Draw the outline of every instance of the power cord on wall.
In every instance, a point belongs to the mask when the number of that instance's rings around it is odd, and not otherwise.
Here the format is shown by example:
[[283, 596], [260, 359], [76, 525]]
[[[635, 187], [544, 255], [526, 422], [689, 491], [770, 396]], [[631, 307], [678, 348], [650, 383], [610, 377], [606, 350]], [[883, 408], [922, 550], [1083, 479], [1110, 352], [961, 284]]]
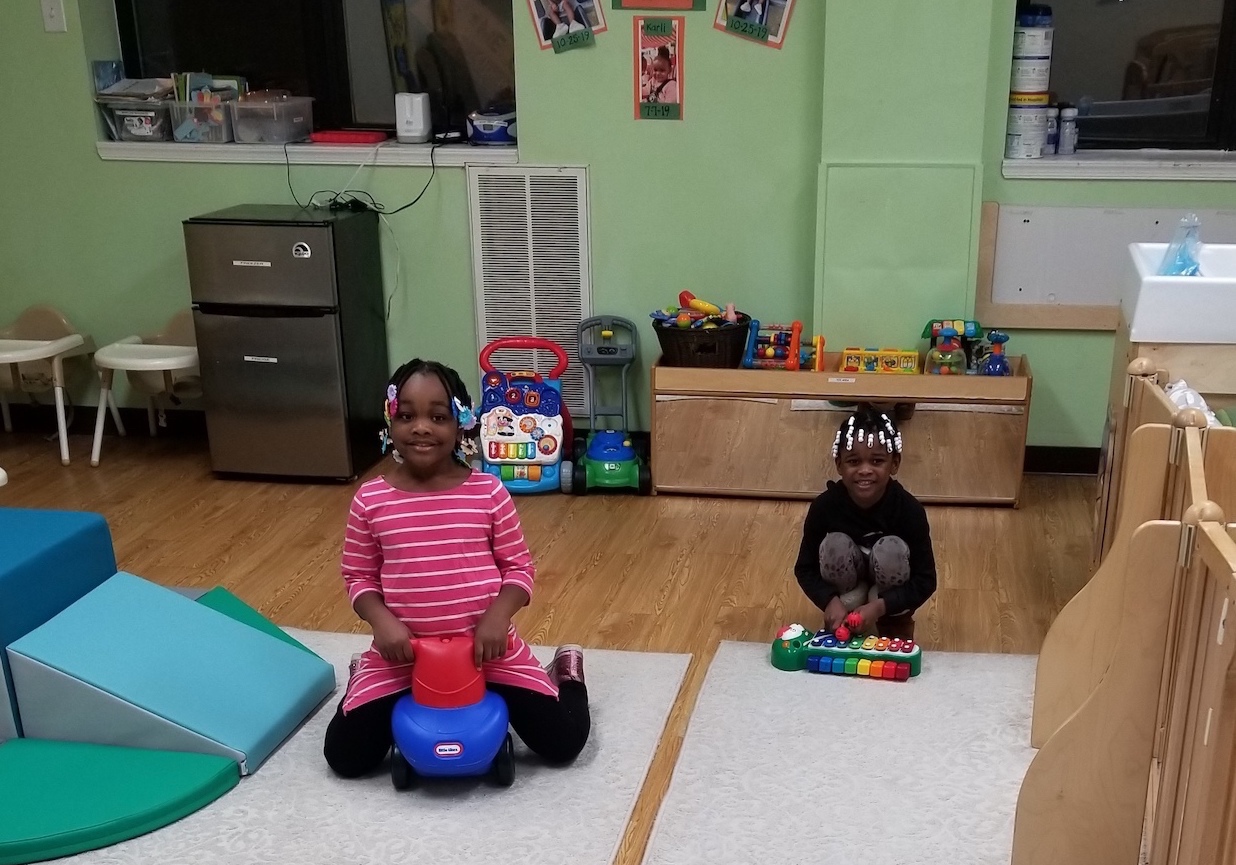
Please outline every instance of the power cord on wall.
[[[402, 287], [401, 277], [402, 251], [393, 227], [387, 218], [410, 208], [417, 204], [423, 197], [436, 176], [436, 165], [435, 152], [442, 142], [435, 142], [430, 149], [431, 174], [418, 194], [410, 201], [390, 211], [369, 192], [350, 187], [363, 168], [376, 162], [378, 151], [389, 142], [383, 142], [375, 146], [367, 158], [361, 162], [340, 191], [326, 189], [315, 191], [306, 204], [301, 204], [292, 185], [287, 145], [283, 145], [288, 189], [299, 208], [322, 207], [332, 210], [375, 211], [387, 230], [396, 249], [395, 276], [394, 288], [387, 298], [385, 319], [389, 321], [395, 296]], [[318, 196], [328, 196], [319, 202]]]

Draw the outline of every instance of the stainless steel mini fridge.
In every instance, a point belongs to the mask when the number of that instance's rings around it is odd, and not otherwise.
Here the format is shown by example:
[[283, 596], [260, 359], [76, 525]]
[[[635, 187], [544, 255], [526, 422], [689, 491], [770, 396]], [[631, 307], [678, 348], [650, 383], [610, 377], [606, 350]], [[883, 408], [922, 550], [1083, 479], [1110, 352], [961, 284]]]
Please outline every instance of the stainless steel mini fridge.
[[377, 215], [373, 212], [333, 211], [278, 205], [243, 205], [185, 220], [184, 230], [212, 467], [217, 473], [350, 480], [378, 459], [384, 389], [389, 377]]

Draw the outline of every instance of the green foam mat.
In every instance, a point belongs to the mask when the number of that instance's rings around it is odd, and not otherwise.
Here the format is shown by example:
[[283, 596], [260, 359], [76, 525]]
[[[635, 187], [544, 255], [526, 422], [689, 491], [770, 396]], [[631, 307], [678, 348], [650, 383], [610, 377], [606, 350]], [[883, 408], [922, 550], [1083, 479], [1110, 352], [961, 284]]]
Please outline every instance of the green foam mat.
[[316, 654], [295, 639], [256, 610], [222, 587], [216, 587], [198, 597], [197, 602], [233, 619], [277, 638], [310, 654]]
[[223, 795], [239, 783], [239, 770], [236, 762], [217, 756], [32, 739], [13, 739], [0, 746], [0, 865], [43, 861], [108, 846], [156, 830], [189, 815]]

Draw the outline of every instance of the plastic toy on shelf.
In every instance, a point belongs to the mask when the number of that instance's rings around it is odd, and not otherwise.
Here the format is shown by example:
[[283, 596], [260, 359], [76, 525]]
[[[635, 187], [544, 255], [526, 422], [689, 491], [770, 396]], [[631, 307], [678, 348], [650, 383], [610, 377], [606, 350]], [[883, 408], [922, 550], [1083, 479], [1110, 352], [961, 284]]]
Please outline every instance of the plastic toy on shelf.
[[839, 372], [865, 372], [891, 374], [917, 374], [919, 370], [919, 356], [917, 351], [892, 348], [870, 348], [848, 347], [842, 352]]
[[392, 713], [392, 730], [395, 746], [391, 761], [392, 786], [400, 790], [414, 787], [421, 777], [468, 777], [490, 774], [499, 786], [508, 787], [514, 782], [515, 767], [512, 737], [508, 731], [509, 711], [502, 697], [486, 688], [484, 679], [474, 663], [473, 637], [461, 635], [412, 639], [416, 662], [413, 666], [411, 693], [398, 699]]
[[988, 334], [988, 340], [991, 344], [991, 353], [983, 360], [980, 370], [980, 374], [988, 376], [1010, 376], [1012, 372], [1005, 351], [1005, 344], [1010, 339], [1007, 333], [994, 330]]
[[779, 369], [793, 371], [808, 369], [818, 372], [825, 370], [824, 337], [820, 335], [812, 337], [809, 345], [804, 346], [802, 337], [803, 325], [798, 320], [788, 324], [762, 324], [757, 320], [753, 320], [751, 326], [743, 359], [743, 368]]
[[942, 341], [930, 349], [927, 354], [923, 371], [928, 374], [949, 375], [966, 375], [967, 361], [966, 355], [957, 337], [957, 331], [950, 327], [944, 327], [941, 332]]
[[977, 374], [988, 351], [988, 347], [984, 340], [984, 332], [979, 321], [960, 319], [930, 320], [924, 327], [921, 338], [928, 340], [928, 348], [936, 348], [945, 338], [945, 331], [950, 328], [954, 331], [953, 340], [959, 345], [965, 360], [965, 374]]
[[871, 636], [851, 636], [843, 641], [840, 631], [836, 634], [823, 630], [813, 634], [801, 625], [793, 624], [783, 629], [772, 643], [771, 662], [775, 668], [786, 671], [802, 671], [896, 681], [906, 681], [919, 675], [922, 669], [922, 650], [913, 640]]
[[[499, 478], [511, 493], [535, 493], [560, 490], [565, 444], [571, 442], [573, 434], [569, 412], [561, 397], [561, 377], [567, 368], [568, 358], [564, 349], [553, 341], [537, 337], [504, 337], [489, 344], [481, 351], [480, 364], [483, 372], [480, 426], [482, 469]], [[530, 349], [550, 351], [557, 361], [547, 377], [532, 371], [504, 373], [493, 366], [491, 359], [494, 352], [503, 349]]]

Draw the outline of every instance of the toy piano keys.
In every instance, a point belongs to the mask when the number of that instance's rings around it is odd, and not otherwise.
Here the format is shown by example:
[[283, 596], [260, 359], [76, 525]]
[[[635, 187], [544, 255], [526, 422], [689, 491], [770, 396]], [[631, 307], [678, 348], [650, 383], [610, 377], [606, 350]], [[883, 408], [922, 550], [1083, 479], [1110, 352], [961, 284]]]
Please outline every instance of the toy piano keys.
[[784, 629], [773, 642], [771, 655], [773, 666], [782, 670], [793, 671], [806, 669], [811, 672], [897, 681], [905, 681], [921, 674], [922, 650], [913, 640], [870, 636], [855, 636], [847, 641], [839, 640], [835, 634], [822, 630], [813, 635], [800, 625], [790, 625]]

